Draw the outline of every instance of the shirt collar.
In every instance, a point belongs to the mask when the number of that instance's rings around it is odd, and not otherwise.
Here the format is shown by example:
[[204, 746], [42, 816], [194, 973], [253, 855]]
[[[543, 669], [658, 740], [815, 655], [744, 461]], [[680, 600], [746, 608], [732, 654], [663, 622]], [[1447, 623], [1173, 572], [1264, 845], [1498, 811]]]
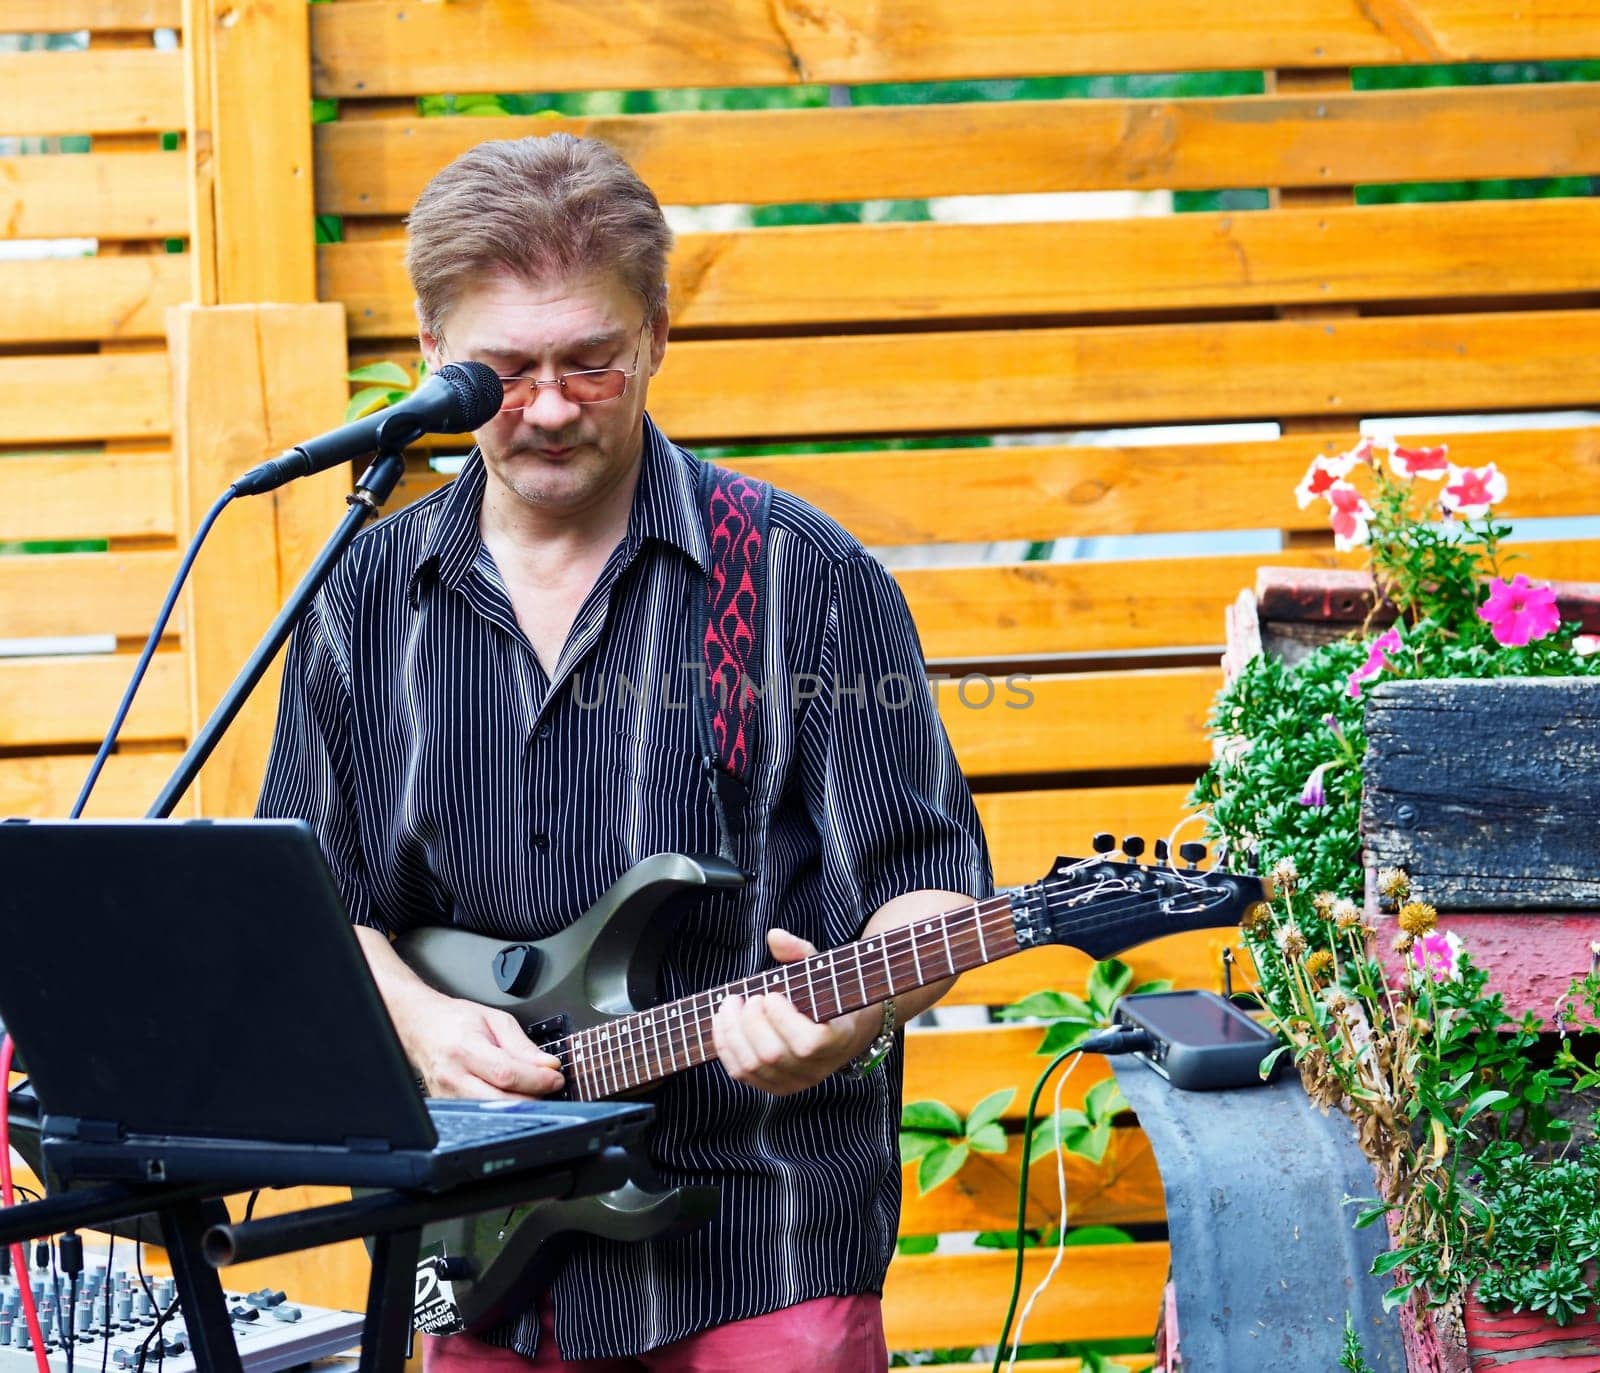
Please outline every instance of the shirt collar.
[[[696, 484], [697, 460], [668, 440], [646, 414], [643, 419], [643, 455], [624, 540], [624, 562], [631, 561], [647, 538], [679, 549], [709, 576], [709, 550], [706, 532], [699, 514]], [[418, 605], [422, 585], [429, 580], [451, 587], [457, 587], [473, 566], [481, 542], [480, 511], [488, 477], [481, 453], [475, 447], [434, 513], [408, 585], [408, 598], [413, 606]]]

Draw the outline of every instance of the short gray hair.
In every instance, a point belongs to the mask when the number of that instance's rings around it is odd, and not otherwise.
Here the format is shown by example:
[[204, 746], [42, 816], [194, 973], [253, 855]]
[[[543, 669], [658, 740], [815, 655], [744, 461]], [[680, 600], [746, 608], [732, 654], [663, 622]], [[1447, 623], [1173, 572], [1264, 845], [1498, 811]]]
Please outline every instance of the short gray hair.
[[466, 291], [500, 270], [527, 281], [613, 270], [645, 305], [647, 319], [657, 319], [667, 304], [666, 261], [673, 237], [654, 194], [616, 150], [600, 140], [557, 134], [479, 143], [432, 177], [408, 215], [406, 263], [424, 331], [439, 334], [446, 315]]

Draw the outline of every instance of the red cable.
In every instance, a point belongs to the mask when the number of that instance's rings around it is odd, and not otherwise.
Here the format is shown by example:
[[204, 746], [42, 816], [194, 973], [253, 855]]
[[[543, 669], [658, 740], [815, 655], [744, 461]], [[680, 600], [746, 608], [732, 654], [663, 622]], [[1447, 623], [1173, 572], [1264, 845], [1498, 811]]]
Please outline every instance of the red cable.
[[[9, 1209], [14, 1201], [11, 1167], [9, 1131], [9, 1084], [14, 1047], [9, 1035], [0, 1032], [0, 1204]], [[26, 1318], [38, 1373], [50, 1373], [43, 1337], [34, 1301], [24, 1245], [18, 1241], [11, 1246], [13, 1270], [19, 1285], [21, 1301]]]

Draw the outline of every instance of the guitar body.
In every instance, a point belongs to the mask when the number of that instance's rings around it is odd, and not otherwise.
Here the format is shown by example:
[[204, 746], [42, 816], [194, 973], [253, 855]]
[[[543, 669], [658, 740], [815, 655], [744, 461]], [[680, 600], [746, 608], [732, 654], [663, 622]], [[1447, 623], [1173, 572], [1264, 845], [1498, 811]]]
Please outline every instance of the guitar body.
[[[742, 888], [744, 875], [719, 857], [655, 854], [632, 867], [576, 922], [544, 941], [512, 941], [441, 927], [420, 928], [395, 940], [396, 953], [428, 984], [443, 993], [505, 1011], [517, 1018], [532, 1039], [543, 1044], [633, 1013], [656, 1001], [661, 953], [686, 904], [718, 891]], [[438, 1334], [491, 1327], [523, 1308], [546, 1280], [561, 1239], [586, 1234], [630, 1242], [697, 1225], [710, 1217], [718, 1201], [715, 1187], [661, 1189], [642, 1158], [632, 1184], [606, 1194], [568, 1201], [544, 1201], [490, 1214], [459, 1218], [424, 1229], [418, 1270], [416, 1328]]]
[[[1197, 868], [1203, 845], [1184, 845], [1187, 867], [1178, 868], [1159, 847], [1155, 864], [1060, 857], [1040, 882], [912, 922], [670, 1002], [657, 1003], [661, 953], [684, 905], [718, 891], [739, 889], [746, 879], [734, 866], [715, 858], [658, 853], [629, 869], [583, 917], [550, 939], [532, 942], [507, 941], [446, 928], [420, 929], [396, 941], [396, 951], [428, 984], [447, 994], [506, 1011], [563, 1063], [567, 1095], [580, 1102], [626, 1096], [715, 1057], [713, 1017], [726, 995], [781, 994], [817, 1024], [1041, 944], [1060, 942], [1102, 959], [1162, 934], [1231, 924], [1268, 889], [1255, 875]], [[715, 1187], [661, 1189], [642, 1160], [630, 1185], [593, 1199], [536, 1203], [425, 1228], [417, 1278], [414, 1324], [427, 1333], [477, 1330], [501, 1321], [526, 1304], [545, 1279], [559, 1238], [580, 1233], [633, 1241], [701, 1222], [716, 1208]]]

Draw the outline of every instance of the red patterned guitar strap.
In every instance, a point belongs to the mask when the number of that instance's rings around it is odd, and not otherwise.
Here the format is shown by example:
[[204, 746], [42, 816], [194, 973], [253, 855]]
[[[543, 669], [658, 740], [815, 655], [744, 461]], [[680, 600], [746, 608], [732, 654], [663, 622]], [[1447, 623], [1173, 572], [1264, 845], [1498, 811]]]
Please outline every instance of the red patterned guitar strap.
[[736, 841], [743, 835], [762, 679], [761, 651], [766, 604], [767, 539], [771, 492], [770, 484], [703, 463], [699, 469], [698, 491], [701, 514], [708, 538], [709, 568], [701, 641], [705, 670], [705, 686], [700, 708], [703, 763], [713, 777], [723, 858], [735, 861]]

